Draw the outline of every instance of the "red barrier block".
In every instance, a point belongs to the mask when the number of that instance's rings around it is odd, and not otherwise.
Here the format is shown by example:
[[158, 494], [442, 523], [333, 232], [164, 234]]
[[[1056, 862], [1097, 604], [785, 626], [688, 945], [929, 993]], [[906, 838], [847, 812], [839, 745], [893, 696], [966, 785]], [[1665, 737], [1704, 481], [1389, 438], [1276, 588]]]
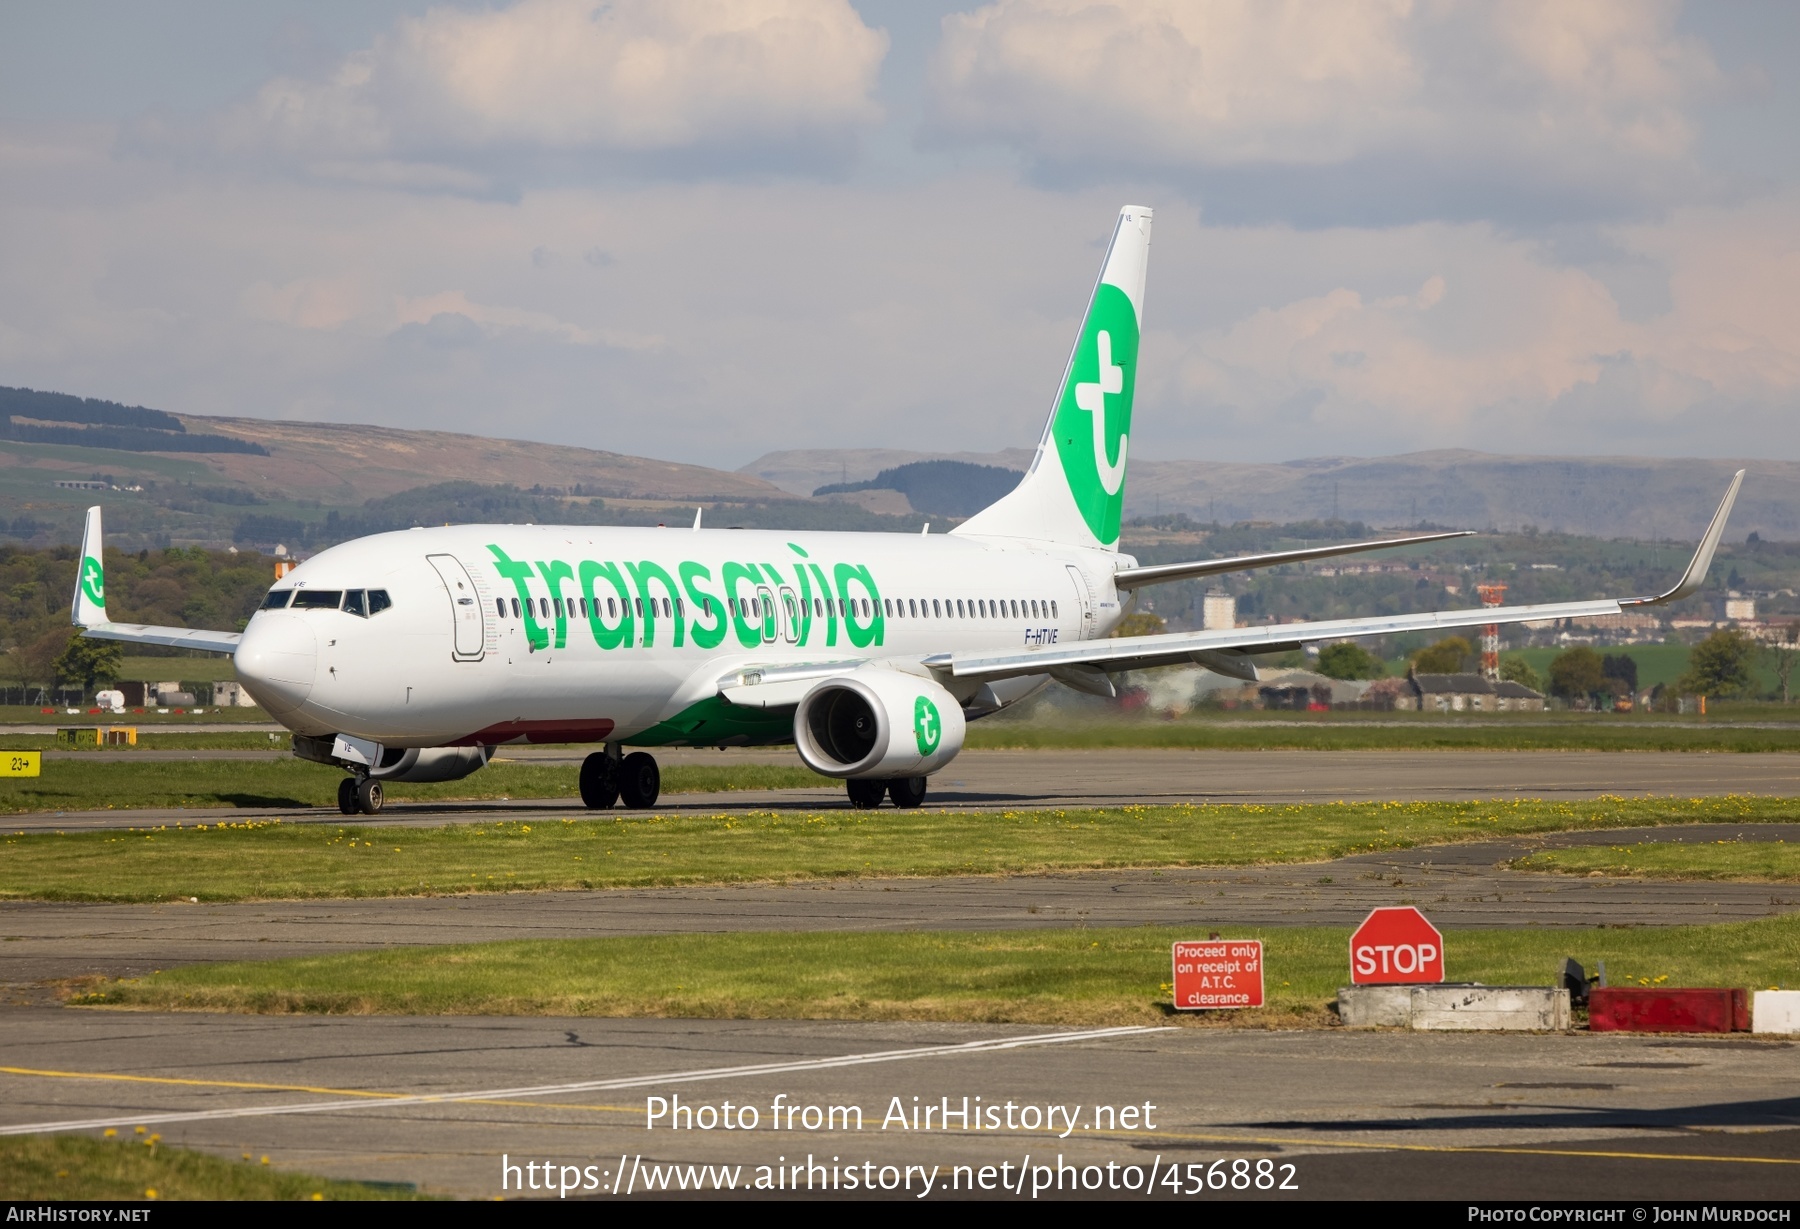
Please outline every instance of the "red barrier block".
[[1593, 1031], [1627, 1031], [1685, 1033], [1750, 1031], [1749, 997], [1744, 989], [1595, 987], [1589, 995], [1589, 1028]]

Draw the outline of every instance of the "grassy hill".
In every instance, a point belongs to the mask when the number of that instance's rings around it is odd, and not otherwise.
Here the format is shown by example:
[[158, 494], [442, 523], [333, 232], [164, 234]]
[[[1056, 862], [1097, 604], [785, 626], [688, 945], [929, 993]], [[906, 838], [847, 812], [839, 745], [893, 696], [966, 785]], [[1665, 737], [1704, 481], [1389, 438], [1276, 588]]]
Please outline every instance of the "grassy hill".
[[[1749, 470], [1731, 525], [1738, 540], [1753, 529], [1766, 538], [1800, 541], [1800, 462], [1777, 460], [1677, 459], [1630, 457], [1533, 457], [1444, 450], [1378, 458], [1330, 457], [1275, 463], [1152, 460], [1134, 455], [1127, 490], [1126, 517], [1185, 514], [1201, 522], [1289, 522], [1336, 519], [1388, 526], [1430, 523], [1452, 527], [1522, 531], [1528, 526], [1574, 535], [1696, 541], [1735, 469]], [[829, 483], [866, 481], [882, 471], [922, 460], [945, 459], [1023, 470], [1033, 454], [1017, 449], [988, 454], [858, 450], [778, 450], [739, 469], [799, 494]]]

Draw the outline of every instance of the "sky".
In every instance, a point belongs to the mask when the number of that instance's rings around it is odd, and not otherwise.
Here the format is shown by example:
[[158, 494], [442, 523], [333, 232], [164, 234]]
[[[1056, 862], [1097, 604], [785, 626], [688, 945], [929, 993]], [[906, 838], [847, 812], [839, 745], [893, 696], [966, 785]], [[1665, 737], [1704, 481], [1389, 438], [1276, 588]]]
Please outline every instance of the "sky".
[[775, 449], [878, 447], [980, 452], [1035, 444], [1119, 206], [1156, 208], [1132, 446], [1139, 458], [1272, 461], [1460, 447], [1511, 453], [1800, 458], [1800, 5], [1773, 3], [1174, 0], [998, 0], [522, 0], [476, 4], [301, 0], [12, 0], [0, 10], [0, 381], [193, 413], [431, 428], [570, 444], [733, 468]]

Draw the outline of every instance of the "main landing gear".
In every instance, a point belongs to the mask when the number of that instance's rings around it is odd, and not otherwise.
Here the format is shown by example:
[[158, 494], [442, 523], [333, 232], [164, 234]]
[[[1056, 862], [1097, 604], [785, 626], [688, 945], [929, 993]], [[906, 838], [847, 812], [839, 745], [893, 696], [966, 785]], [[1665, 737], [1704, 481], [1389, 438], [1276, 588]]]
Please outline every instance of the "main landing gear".
[[619, 802], [632, 809], [644, 809], [654, 806], [660, 794], [660, 770], [654, 757], [643, 751], [620, 757], [616, 743], [605, 751], [591, 754], [584, 760], [579, 773], [579, 788], [584, 805], [591, 809], [609, 809]]
[[927, 794], [927, 777], [920, 776], [885, 780], [852, 779], [845, 781], [850, 805], [855, 809], [874, 809], [880, 806], [884, 797], [890, 798], [897, 809], [912, 809], [921, 805]]
[[384, 789], [380, 781], [364, 776], [343, 778], [339, 783], [337, 799], [340, 812], [345, 815], [363, 814], [372, 815], [379, 813], [384, 805]]

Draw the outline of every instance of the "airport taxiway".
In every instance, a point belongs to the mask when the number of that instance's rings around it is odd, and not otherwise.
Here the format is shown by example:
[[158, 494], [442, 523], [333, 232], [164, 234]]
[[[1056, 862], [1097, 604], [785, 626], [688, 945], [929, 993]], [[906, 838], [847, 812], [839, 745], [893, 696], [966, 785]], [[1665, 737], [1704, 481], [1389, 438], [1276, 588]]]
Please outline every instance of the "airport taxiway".
[[[1718, 824], [1471, 842], [1299, 865], [367, 900], [134, 905], [9, 902], [0, 915], [0, 1131], [146, 1126], [166, 1142], [332, 1176], [405, 1183], [450, 1196], [500, 1196], [501, 1157], [595, 1167], [605, 1199], [624, 1172], [635, 1195], [667, 1163], [756, 1166], [813, 1157], [860, 1165], [1012, 1170], [1062, 1159], [1081, 1175], [1208, 1174], [1217, 1162], [1290, 1166], [1298, 1191], [1212, 1190], [1184, 1197], [1791, 1199], [1800, 1194], [1800, 1095], [1794, 1094], [1792, 1042], [1756, 1037], [1526, 1036], [1177, 1029], [1117, 1033], [963, 1024], [504, 1018], [292, 1017], [122, 1012], [54, 1007], [45, 980], [90, 974], [126, 975], [188, 961], [320, 954], [366, 947], [484, 940], [766, 929], [851, 930], [1144, 924], [1349, 925], [1374, 905], [1414, 900], [1444, 926], [1664, 924], [1745, 919], [1800, 910], [1800, 892], [1786, 886], [1523, 875], [1499, 864], [1532, 849], [1586, 842], [1800, 839], [1800, 824]], [[1800, 756], [1557, 752], [1107, 752], [968, 752], [939, 780], [932, 806], [1005, 808], [1119, 803], [1800, 793]], [[890, 1104], [964, 1097], [1025, 1105], [1156, 1104], [1155, 1130], [1046, 1132], [876, 1129]], [[690, 1103], [859, 1105], [865, 1131], [646, 1131], [645, 1097], [680, 1095]], [[286, 822], [352, 823], [331, 810], [245, 810], [12, 817], [11, 831], [279, 816]], [[399, 806], [376, 822], [426, 824], [582, 812], [571, 802]], [[670, 812], [844, 805], [839, 790], [673, 796], [657, 809]], [[664, 761], [716, 762], [745, 753], [681, 752]], [[1145, 1192], [1104, 1188], [1061, 1197], [1146, 1198]]]
[[[941, 809], [1009, 809], [1101, 806], [1399, 800], [1751, 795], [1800, 797], [1800, 753], [1487, 751], [1302, 751], [1120, 749], [966, 751], [933, 780], [926, 806]], [[287, 822], [345, 823], [335, 808], [251, 805], [232, 808], [42, 812], [4, 817], [0, 829], [25, 832], [142, 826], [166, 823], [278, 817]], [[459, 803], [408, 803], [400, 785], [378, 823], [427, 825], [541, 816], [547, 809], [586, 814], [573, 792], [579, 753], [566, 749], [505, 749], [504, 753], [529, 762], [569, 765], [570, 798]], [[715, 813], [743, 810], [843, 808], [848, 805], [842, 787], [666, 794], [654, 809], [663, 813]], [[675, 750], [658, 753], [663, 764], [799, 763], [791, 752]], [[260, 751], [148, 751], [67, 753], [81, 758], [258, 759], [281, 754]]]
[[[906, 1166], [936, 1171], [935, 1196], [1025, 1198], [1065, 1166], [1063, 1197], [1142, 1198], [1153, 1168], [1204, 1200], [1238, 1197], [1792, 1199], [1800, 1190], [1800, 1100], [1792, 1090], [1793, 1043], [1760, 1038], [1660, 1038], [1617, 1034], [1507, 1035], [1297, 1032], [1171, 1028], [1116, 1032], [954, 1024], [514, 1018], [250, 1017], [38, 1009], [5, 1010], [6, 1066], [0, 1073], [0, 1132], [24, 1132], [77, 1123], [131, 1137], [139, 1124], [164, 1142], [320, 1174], [414, 1184], [429, 1192], [477, 1198], [534, 1193], [502, 1190], [504, 1162], [595, 1167], [593, 1197], [639, 1194], [665, 1165], [740, 1166], [735, 1182], [754, 1181], [757, 1166], [816, 1164], [819, 1185], [851, 1168], [899, 1183]], [[758, 1109], [755, 1129], [647, 1129], [648, 1097]], [[963, 1104], [1011, 1108], [1015, 1129], [912, 1128], [914, 1107]], [[835, 1129], [771, 1128], [778, 1096], [791, 1106], [860, 1108], [862, 1130], [840, 1115]], [[976, 1182], [982, 1166], [1023, 1185], [1019, 1194], [944, 1189], [953, 1180]], [[1242, 1157], [1247, 1189], [1206, 1190], [1205, 1175], [1222, 1157], [1227, 1178]], [[1296, 1189], [1255, 1189], [1260, 1161], [1271, 1179]], [[1047, 1106], [1067, 1107], [1053, 1131], [1042, 1126]], [[885, 1197], [918, 1198], [921, 1177]], [[1036, 1129], [1028, 1129], [1024, 1106], [1038, 1107]], [[1118, 1110], [1137, 1107], [1127, 1130]]]
[[311, 956], [381, 947], [489, 941], [742, 931], [840, 931], [1190, 925], [1198, 932], [1217, 926], [1355, 925], [1375, 906], [1417, 902], [1442, 927], [1568, 927], [1669, 925], [1751, 920], [1800, 910], [1800, 886], [1576, 876], [1511, 871], [1501, 864], [1537, 849], [1639, 841], [1800, 841], [1800, 824], [1709, 824], [1567, 833], [1362, 854], [1327, 862], [1260, 866], [1078, 872], [1007, 876], [840, 879], [690, 887], [228, 903], [0, 902], [0, 1001], [46, 1002], [52, 980], [90, 976], [130, 976], [193, 962]]

